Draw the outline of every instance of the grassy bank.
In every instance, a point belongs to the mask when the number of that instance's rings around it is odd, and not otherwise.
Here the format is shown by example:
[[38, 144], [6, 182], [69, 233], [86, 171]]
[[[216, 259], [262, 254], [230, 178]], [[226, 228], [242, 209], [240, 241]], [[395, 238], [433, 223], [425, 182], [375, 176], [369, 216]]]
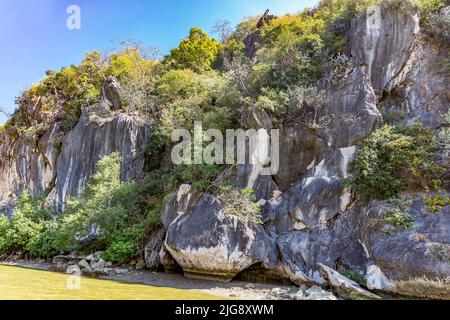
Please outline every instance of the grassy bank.
[[121, 282], [86, 278], [80, 278], [80, 289], [68, 289], [68, 283], [76, 286], [77, 282], [68, 275], [45, 271], [36, 270], [19, 267], [0, 265], [0, 299], [3, 300], [26, 300], [30, 299], [37, 300], [111, 300], [153, 300], [157, 299], [166, 300], [188, 299], [195, 300], [218, 299], [214, 296], [198, 292], [170, 288], [136, 284], [130, 284]]

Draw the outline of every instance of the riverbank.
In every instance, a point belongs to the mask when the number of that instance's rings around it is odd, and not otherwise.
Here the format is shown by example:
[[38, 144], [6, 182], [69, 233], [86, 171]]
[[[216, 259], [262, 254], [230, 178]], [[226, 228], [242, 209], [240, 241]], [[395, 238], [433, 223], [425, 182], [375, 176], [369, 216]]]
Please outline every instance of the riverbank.
[[[96, 285], [102, 287], [103, 281], [107, 283], [107, 288], [116, 285], [135, 285], [137, 290], [136, 296], [123, 297], [126, 299], [166, 299], [176, 299], [177, 294], [183, 296], [183, 299], [217, 299], [230, 298], [247, 300], [248, 299], [264, 300], [283, 299], [278, 292], [294, 292], [297, 288], [290, 286], [284, 286], [269, 284], [250, 283], [239, 281], [233, 281], [229, 283], [225, 283], [196, 279], [189, 279], [180, 274], [173, 274], [154, 272], [143, 270], [135, 270], [122, 274], [102, 276], [97, 279], [81, 278], [81, 285], [86, 284], [90, 289], [95, 288]], [[0, 267], [8, 267], [26, 270], [44, 271], [49, 274], [61, 276], [67, 281], [69, 276], [65, 274], [50, 271], [53, 265], [45, 262], [15, 261], [16, 262], [1, 263]], [[8, 299], [5, 295], [7, 291], [0, 288], [0, 299]], [[40, 299], [39, 297], [35, 298], [24, 291], [24, 299]], [[109, 290], [103, 299], [117, 299], [116, 295], [109, 297]], [[175, 296], [166, 296], [164, 292], [174, 290]], [[78, 299], [77, 293], [68, 295], [73, 298]], [[23, 277], [25, 273], [19, 272], [18, 276]], [[86, 294], [80, 294], [80, 299], [84, 298]], [[139, 292], [141, 289], [145, 292], [144, 296]], [[24, 281], [18, 278], [14, 283], [19, 284], [17, 281]], [[61, 284], [62, 279], [58, 277], [58, 283]], [[97, 283], [91, 283], [91, 281], [100, 281]], [[96, 296], [102, 293], [97, 291]], [[38, 276], [34, 272], [32, 276]], [[20, 292], [15, 293], [20, 296]], [[4, 272], [6, 269], [0, 269]], [[46, 299], [47, 295], [42, 298]], [[188, 296], [192, 293], [192, 297]]]

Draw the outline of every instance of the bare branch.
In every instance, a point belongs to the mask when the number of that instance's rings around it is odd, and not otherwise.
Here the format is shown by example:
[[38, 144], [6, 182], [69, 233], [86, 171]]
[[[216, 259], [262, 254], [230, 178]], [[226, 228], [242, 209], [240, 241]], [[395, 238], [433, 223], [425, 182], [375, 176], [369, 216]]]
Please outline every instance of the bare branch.
[[7, 111], [7, 109], [0, 105], [0, 113], [6, 116], [7, 119], [9, 120], [11, 116], [10, 115]]
[[215, 24], [212, 29], [212, 33], [218, 36], [221, 43], [227, 43], [233, 31], [233, 29], [231, 25], [231, 22], [227, 20], [220, 20], [215, 23]]

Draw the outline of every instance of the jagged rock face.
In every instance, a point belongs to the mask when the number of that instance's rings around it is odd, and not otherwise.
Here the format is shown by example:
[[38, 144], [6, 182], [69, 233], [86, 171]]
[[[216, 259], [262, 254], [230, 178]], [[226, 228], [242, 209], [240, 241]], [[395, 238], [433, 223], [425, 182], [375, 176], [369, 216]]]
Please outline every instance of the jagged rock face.
[[116, 151], [121, 155], [121, 180], [128, 180], [135, 179], [143, 172], [144, 164], [144, 154], [150, 132], [148, 125], [140, 118], [126, 115], [122, 113], [114, 117], [102, 120], [101, 124], [89, 120], [88, 115], [82, 115], [76, 127], [65, 136], [63, 140], [61, 154], [58, 161], [55, 194], [50, 194], [51, 199], [54, 195], [55, 206], [60, 210], [69, 197], [78, 195], [89, 178], [95, 170], [96, 163], [104, 156]]
[[325, 280], [320, 272], [319, 263], [329, 266], [335, 267], [338, 261], [353, 269], [361, 269], [365, 270], [369, 262], [366, 250], [355, 229], [359, 223], [357, 215], [346, 212], [330, 223], [330, 226], [316, 226], [305, 229], [282, 234], [278, 237], [277, 244], [280, 250], [282, 263], [286, 266], [287, 273], [292, 281], [296, 283], [309, 282], [307, 281], [323, 284]]
[[43, 134], [36, 142], [24, 137], [16, 137], [5, 135], [0, 152], [0, 212], [6, 213], [9, 216], [12, 212], [16, 200], [23, 190], [27, 189], [31, 196], [38, 196], [51, 186], [54, 181], [58, 152], [58, 142], [62, 131], [58, 125], [52, 125], [50, 129]]
[[365, 70], [359, 67], [355, 67], [348, 76], [337, 84], [325, 83], [324, 88], [328, 94], [328, 105], [320, 111], [319, 117], [330, 117], [330, 123], [323, 130], [327, 140], [338, 147], [346, 147], [355, 145], [360, 142], [372, 132], [381, 126], [383, 120], [381, 114], [378, 110], [376, 104], [377, 100], [369, 78]]
[[407, 63], [413, 50], [420, 29], [419, 24], [419, 11], [411, 2], [406, 2], [398, 7], [392, 5], [372, 6], [368, 8], [366, 12], [352, 21], [350, 32], [350, 52], [353, 59], [358, 65], [365, 66], [375, 92], [378, 95], [385, 91], [389, 91], [404, 80], [406, 74], [411, 66]]
[[257, 263], [268, 265], [276, 264], [276, 257], [274, 241], [266, 233], [262, 226], [241, 219], [235, 216], [225, 215], [222, 210], [220, 201], [209, 194], [205, 194], [191, 211], [180, 215], [170, 224], [165, 241], [165, 246], [170, 253], [182, 268], [186, 276], [217, 279], [223, 281], [229, 281], [241, 271]]
[[[371, 258], [377, 266], [379, 266], [388, 277], [395, 280], [404, 279], [408, 276], [411, 278], [420, 277], [426, 277], [430, 279], [439, 278], [444, 279], [450, 275], [450, 209], [448, 206], [439, 212], [433, 213], [428, 212], [420, 199], [415, 199], [406, 213], [410, 215], [414, 221], [412, 229], [402, 230], [394, 230], [387, 233], [382, 227], [384, 223], [380, 217], [381, 211], [378, 201], [372, 201], [367, 210], [368, 218], [379, 223], [365, 237], [365, 242], [370, 253]], [[437, 254], [436, 251], [442, 252], [442, 255]]]
[[266, 222], [270, 222], [271, 227], [278, 233], [282, 233], [294, 230], [299, 230], [317, 225], [324, 225], [337, 214], [345, 210], [350, 201], [350, 195], [344, 185], [342, 179], [347, 177], [347, 169], [348, 163], [355, 151], [354, 147], [339, 149], [331, 149], [320, 162], [316, 163], [312, 162], [311, 168], [304, 177], [297, 182], [294, 186], [283, 193], [280, 200], [276, 201], [270, 201], [268, 206], [264, 206], [263, 215]]
[[431, 127], [436, 128], [440, 126], [441, 119], [441, 115], [448, 111], [450, 104], [450, 95], [448, 90], [450, 83], [450, 73], [442, 66], [442, 62], [448, 60], [448, 52], [450, 52], [450, 44], [434, 39], [426, 35], [420, 33], [418, 44], [415, 49], [411, 58], [413, 66], [405, 81], [393, 89], [390, 93], [386, 94], [380, 102], [379, 108], [386, 118], [392, 122], [405, 123], [411, 123], [418, 120]]
[[59, 124], [52, 124], [48, 130], [35, 142], [23, 136], [19, 137], [5, 135], [0, 154], [0, 212], [10, 215], [17, 199], [24, 190], [28, 191], [31, 196], [39, 196], [49, 191], [47, 201], [60, 211], [68, 197], [79, 195], [85, 184], [94, 171], [96, 164], [101, 157], [115, 151], [119, 152], [122, 159], [121, 170], [121, 178], [125, 180], [137, 178], [143, 172], [144, 162], [144, 153], [150, 133], [149, 126], [137, 117], [121, 114], [101, 119], [101, 124], [89, 120], [88, 114], [84, 113], [76, 127], [65, 135]]
[[280, 164], [278, 172], [274, 177], [281, 190], [286, 190], [306, 174], [311, 167], [320, 162], [328, 146], [327, 142], [318, 136], [310, 133], [306, 130], [301, 128], [282, 128], [280, 135], [280, 148], [279, 152], [280, 158]]
[[103, 97], [104, 102], [113, 110], [117, 110], [120, 109], [121, 105], [121, 97], [120, 93], [121, 91], [121, 87], [117, 79], [116, 78], [111, 76], [103, 85], [102, 89]]
[[[172, 216], [166, 239], [166, 247], [185, 271], [229, 280], [236, 271], [261, 261], [262, 267], [287, 277], [295, 283], [324, 283], [332, 277], [335, 281], [334, 274], [321, 272], [319, 263], [335, 269], [343, 266], [350, 270], [367, 271], [369, 288], [388, 291], [392, 289], [391, 281], [413, 277], [447, 278], [450, 274], [449, 261], [432, 255], [436, 246], [449, 252], [450, 241], [448, 232], [450, 228], [448, 208], [436, 214], [428, 213], [420, 199], [416, 200], [408, 211], [415, 221], [411, 229], [396, 229], [386, 233], [383, 215], [378, 202], [354, 201], [343, 182], [348, 176], [347, 168], [356, 151], [357, 145], [383, 124], [384, 120], [378, 107], [383, 108], [383, 116], [388, 111], [405, 111], [401, 119], [402, 123], [411, 123], [418, 119], [436, 128], [441, 114], [449, 110], [448, 73], [443, 72], [438, 63], [448, 52], [447, 46], [420, 33], [418, 11], [408, 3], [405, 8], [387, 7], [372, 7], [353, 21], [350, 34], [349, 50], [352, 54], [354, 68], [337, 84], [323, 79], [318, 86], [326, 92], [329, 101], [319, 114], [319, 118], [331, 115], [329, 123], [316, 132], [295, 128], [280, 128], [280, 171], [272, 177], [254, 177], [255, 167], [249, 165], [226, 171], [220, 179], [232, 176], [237, 185], [254, 187], [259, 198], [266, 200], [262, 210], [263, 228], [246, 226], [232, 217], [222, 215], [219, 201], [207, 194], [196, 203], [190, 205], [190, 212]], [[264, 114], [246, 114], [241, 119], [245, 128], [271, 128], [271, 122]], [[359, 290], [344, 285], [341, 295], [360, 294]], [[254, 251], [252, 243], [259, 243], [258, 247], [264, 251]], [[279, 258], [272, 258], [276, 251]]]
[[147, 268], [152, 269], [156, 269], [159, 267], [161, 258], [160, 259], [160, 254], [165, 236], [166, 231], [164, 227], [158, 227], [153, 230], [145, 246], [144, 251], [144, 257]]

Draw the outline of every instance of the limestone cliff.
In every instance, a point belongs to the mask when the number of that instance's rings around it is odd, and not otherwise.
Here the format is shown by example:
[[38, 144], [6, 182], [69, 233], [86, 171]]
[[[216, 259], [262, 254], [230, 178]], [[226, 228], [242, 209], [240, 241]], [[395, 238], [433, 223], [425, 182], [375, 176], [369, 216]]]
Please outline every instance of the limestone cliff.
[[[206, 194], [194, 205], [180, 210], [169, 219], [167, 236], [164, 245], [186, 273], [229, 280], [252, 265], [257, 266], [260, 271], [288, 278], [296, 283], [324, 283], [318, 263], [336, 268], [343, 265], [351, 269], [368, 271], [374, 281], [387, 277], [392, 280], [402, 280], [416, 277], [447, 278], [450, 274], [449, 260], [436, 260], [430, 252], [430, 247], [438, 245], [450, 252], [450, 218], [447, 209], [436, 215], [430, 215], [419, 196], [412, 202], [407, 210], [415, 219], [415, 228], [389, 235], [385, 233], [380, 208], [381, 202], [354, 201], [343, 181], [348, 175], [347, 167], [354, 154], [358, 143], [382, 125], [386, 116], [391, 121], [409, 124], [418, 119], [436, 129], [442, 115], [450, 109], [448, 92], [450, 76], [438, 66], [438, 61], [445, 59], [450, 47], [421, 31], [418, 10], [409, 2], [405, 8], [373, 6], [352, 21], [348, 45], [353, 61], [353, 70], [334, 84], [327, 77], [318, 81], [329, 97], [329, 104], [320, 112], [336, 115], [327, 127], [312, 135], [302, 128], [286, 128], [281, 132], [280, 171], [271, 179], [246, 180], [254, 168], [248, 165], [234, 171], [243, 186], [250, 184], [265, 204], [263, 208], [263, 231], [259, 226], [223, 218], [213, 194]], [[260, 123], [247, 116], [247, 127], [270, 127], [270, 122]], [[197, 218], [201, 212], [202, 222]], [[273, 195], [269, 190], [278, 190]]]
[[137, 116], [129, 115], [122, 113], [115, 114], [108, 112], [102, 117], [96, 121], [90, 120], [89, 112], [85, 108], [78, 123], [73, 129], [66, 133], [62, 130], [61, 123], [56, 122], [40, 137], [35, 141], [29, 139], [25, 136], [17, 136], [10, 134], [6, 131], [2, 135], [2, 141], [0, 153], [0, 210], [9, 215], [21, 193], [26, 190], [33, 196], [47, 195], [47, 200], [57, 211], [61, 210], [68, 198], [79, 195], [83, 187], [94, 171], [96, 164], [101, 157], [116, 151], [120, 153], [122, 160], [121, 178], [125, 180], [135, 179], [142, 174], [144, 166], [144, 155], [150, 133], [149, 125]]
[[[280, 128], [280, 169], [275, 176], [256, 176], [253, 165], [240, 165], [227, 169], [216, 180], [231, 179], [242, 187], [252, 187], [262, 208], [260, 223], [225, 214], [217, 192], [201, 192], [193, 190], [190, 185], [184, 185], [166, 202], [160, 228], [149, 236], [150, 240], [145, 252], [148, 266], [161, 266], [169, 270], [179, 265], [186, 275], [228, 281], [253, 269], [268, 277], [292, 281], [297, 284], [327, 282], [321, 269], [344, 267], [353, 270], [360, 270], [367, 274], [367, 288], [393, 290], [392, 282], [418, 277], [446, 279], [450, 276], [450, 260], [433, 257], [431, 247], [440, 246], [450, 256], [450, 210], [448, 206], [436, 214], [430, 214], [419, 196], [415, 195], [405, 210], [415, 219], [414, 228], [389, 233], [382, 217], [383, 201], [357, 200], [344, 180], [350, 176], [348, 167], [357, 150], [358, 144], [387, 122], [409, 125], [419, 120], [434, 130], [439, 128], [441, 116], [449, 111], [450, 101], [449, 86], [450, 76], [439, 63], [448, 57], [450, 45], [431, 36], [421, 29], [419, 10], [407, 1], [405, 7], [387, 6], [372, 6], [352, 20], [348, 33], [347, 51], [351, 57], [351, 69], [337, 80], [324, 75], [316, 85], [324, 91], [328, 102], [316, 115], [328, 124], [314, 130], [294, 125]], [[6, 131], [0, 134], [0, 212], [10, 214], [21, 192], [27, 190], [34, 196], [45, 194], [47, 202], [60, 212], [69, 197], [79, 195], [101, 157], [114, 151], [119, 151], [122, 161], [121, 179], [130, 180], [143, 176], [147, 144], [151, 137], [150, 125], [137, 116], [118, 110], [120, 95], [114, 90], [119, 85], [113, 81], [105, 83], [103, 100], [97, 107], [103, 110], [101, 118], [94, 117], [89, 110], [94, 108], [84, 108], [76, 125], [69, 131], [64, 130], [62, 121], [50, 121], [45, 131], [34, 139]], [[246, 128], [270, 128], [274, 125], [269, 115], [260, 110], [243, 112], [240, 116], [241, 125]], [[442, 154], [441, 161], [448, 163], [448, 154]]]

